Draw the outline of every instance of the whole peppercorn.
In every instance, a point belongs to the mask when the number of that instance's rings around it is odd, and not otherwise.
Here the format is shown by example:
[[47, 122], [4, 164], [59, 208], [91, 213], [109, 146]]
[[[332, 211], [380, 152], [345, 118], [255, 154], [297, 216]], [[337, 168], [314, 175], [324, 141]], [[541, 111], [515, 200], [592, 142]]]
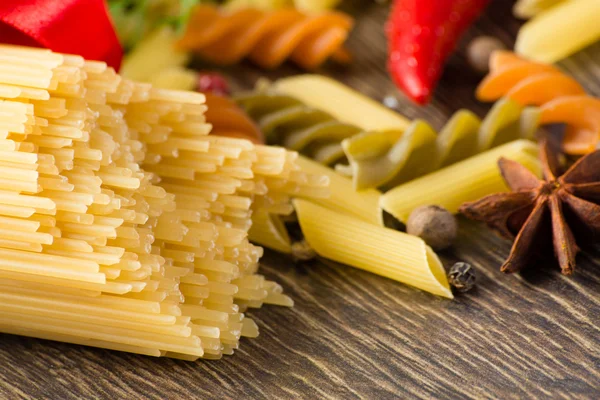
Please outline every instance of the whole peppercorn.
[[467, 47], [467, 59], [471, 67], [476, 71], [482, 74], [489, 72], [489, 60], [493, 52], [497, 50], [502, 50], [506, 48], [500, 40], [494, 37], [488, 36], [479, 36], [472, 40]]
[[448, 274], [449, 283], [459, 292], [465, 292], [473, 288], [475, 284], [476, 278], [474, 270], [470, 264], [463, 262], [456, 262], [451, 268]]
[[457, 235], [457, 223], [455, 217], [447, 210], [438, 206], [433, 205], [419, 207], [413, 210], [406, 223], [407, 233], [421, 238], [430, 246], [435, 250], [442, 250], [451, 246]]

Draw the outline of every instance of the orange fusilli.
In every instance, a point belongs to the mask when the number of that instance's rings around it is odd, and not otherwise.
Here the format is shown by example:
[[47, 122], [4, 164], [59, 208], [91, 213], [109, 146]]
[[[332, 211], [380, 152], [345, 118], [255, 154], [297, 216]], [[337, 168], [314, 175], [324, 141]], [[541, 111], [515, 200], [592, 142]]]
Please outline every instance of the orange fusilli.
[[206, 99], [206, 104], [208, 108], [205, 114], [207, 122], [212, 125], [211, 134], [230, 137], [247, 139], [256, 144], [264, 144], [263, 134], [249, 116], [231, 99], [227, 97], [209, 93], [205, 93]]
[[479, 85], [476, 93], [479, 100], [486, 101], [494, 101], [503, 97], [507, 97], [523, 106], [534, 106], [539, 107], [536, 112], [539, 124], [562, 123], [567, 125], [563, 142], [564, 150], [570, 154], [584, 154], [596, 149], [600, 136], [600, 99], [588, 96], [582, 86], [574, 79], [552, 65], [534, 62], [523, 59], [513, 53], [505, 51], [494, 52], [490, 60], [490, 72]]
[[282, 64], [285, 60], [290, 59], [302, 67], [308, 69], [316, 68], [330, 57], [343, 62], [349, 58], [343, 45], [353, 24], [353, 18], [341, 12], [327, 12], [312, 16], [307, 15], [293, 8], [274, 11], [263, 11], [256, 9], [247, 9], [231, 12], [224, 11], [213, 5], [201, 5], [194, 8], [186, 33], [179, 43], [180, 48], [191, 51], [216, 64], [234, 64], [247, 57], [263, 68], [274, 68]]
[[490, 60], [490, 72], [480, 84], [477, 90], [477, 98], [483, 101], [494, 101], [504, 96], [508, 97], [522, 105], [533, 105], [540, 106], [549, 101], [561, 96], [584, 95], [585, 91], [578, 82], [554, 66], [525, 60], [510, 52], [501, 51], [494, 53]]

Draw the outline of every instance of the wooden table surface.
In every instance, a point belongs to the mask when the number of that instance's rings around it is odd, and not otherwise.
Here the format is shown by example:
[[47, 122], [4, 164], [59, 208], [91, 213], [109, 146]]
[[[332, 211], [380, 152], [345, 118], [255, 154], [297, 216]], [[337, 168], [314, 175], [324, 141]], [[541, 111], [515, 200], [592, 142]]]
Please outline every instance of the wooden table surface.
[[[263, 398], [289, 399], [488, 398], [600, 398], [600, 258], [587, 254], [580, 255], [577, 273], [569, 279], [538, 264], [522, 275], [505, 276], [497, 270], [511, 246], [480, 226], [461, 219], [460, 236], [453, 250], [441, 255], [448, 266], [459, 259], [473, 264], [478, 274], [477, 289], [448, 301], [371, 274], [326, 261], [297, 266], [286, 257], [267, 251], [261, 272], [280, 283], [297, 304], [292, 309], [270, 306], [248, 312], [260, 325], [261, 333], [257, 339], [244, 339], [235, 355], [216, 361], [189, 362], [153, 358], [2, 334], [0, 344], [0, 399], [120, 399]], [[385, 43], [382, 30], [388, 7], [365, 1], [351, 1], [345, 7], [357, 16], [357, 25], [349, 44], [356, 61], [348, 67], [326, 66], [323, 71], [379, 100], [394, 91], [385, 71]], [[482, 115], [489, 107], [477, 102], [472, 94], [479, 78], [466, 67], [464, 45], [451, 60], [432, 104], [421, 109], [402, 101], [401, 111], [408, 116], [426, 118], [438, 128], [457, 108], [466, 107]], [[511, 1], [496, 1], [465, 39], [481, 34], [494, 34], [511, 47], [519, 24], [510, 14]], [[593, 93], [600, 96], [600, 45], [561, 63]], [[227, 71], [240, 86], [250, 87], [263, 73], [247, 63]], [[300, 72], [289, 65], [268, 76], [274, 77]]]

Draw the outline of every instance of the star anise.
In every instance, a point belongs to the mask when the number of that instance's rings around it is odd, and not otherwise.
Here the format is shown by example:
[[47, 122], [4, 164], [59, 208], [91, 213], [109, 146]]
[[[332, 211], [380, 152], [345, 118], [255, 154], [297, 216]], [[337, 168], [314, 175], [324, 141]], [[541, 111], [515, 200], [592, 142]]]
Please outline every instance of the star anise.
[[509, 257], [501, 267], [501, 271], [508, 273], [519, 271], [527, 264], [536, 252], [547, 252], [551, 242], [563, 274], [568, 275], [573, 272], [579, 248], [575, 240], [593, 239], [600, 231], [600, 149], [581, 158], [568, 169], [564, 174], [560, 175], [562, 168], [558, 155], [547, 141], [542, 141], [539, 152], [545, 180], [540, 180], [524, 166], [514, 161], [502, 158], [498, 162], [503, 178], [512, 192], [493, 194], [476, 201], [463, 204], [459, 210], [468, 218], [484, 222], [490, 227], [504, 236], [514, 238], [514, 242]]

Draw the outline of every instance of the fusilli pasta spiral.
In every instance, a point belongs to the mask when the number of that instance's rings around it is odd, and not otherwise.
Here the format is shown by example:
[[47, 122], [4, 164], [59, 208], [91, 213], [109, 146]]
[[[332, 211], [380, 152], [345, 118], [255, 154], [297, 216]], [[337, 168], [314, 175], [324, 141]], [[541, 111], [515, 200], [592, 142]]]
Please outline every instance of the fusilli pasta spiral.
[[362, 132], [360, 128], [340, 122], [327, 113], [305, 105], [295, 98], [268, 90], [264, 91], [258, 90], [236, 96], [236, 100], [257, 123], [266, 137], [267, 143], [281, 145], [289, 149], [297, 151], [323, 164], [332, 166], [346, 159], [341, 144], [342, 140]]
[[390, 136], [380, 132], [369, 132], [344, 140], [342, 144], [350, 165], [348, 169], [337, 169], [352, 175], [355, 188], [360, 189], [375, 187], [391, 188], [489, 149], [522, 137], [531, 137], [537, 128], [529, 119], [523, 122], [523, 108], [508, 98], [496, 103], [484, 119], [480, 121], [476, 115], [466, 110], [461, 110], [454, 114], [438, 135], [429, 124], [421, 120], [414, 120], [401, 136], [394, 141]]
[[567, 123], [567, 129], [563, 141], [563, 149], [570, 154], [583, 154], [593, 150], [596, 146], [600, 137], [600, 126], [596, 121], [600, 116], [600, 100], [587, 96], [584, 89], [577, 81], [553, 66], [541, 63], [532, 62], [521, 58], [510, 52], [495, 52], [490, 60], [490, 72], [481, 83], [477, 90], [477, 98], [483, 101], [494, 101], [503, 97], [508, 98], [524, 106], [536, 106], [540, 109], [529, 112], [530, 118], [536, 118], [540, 124], [557, 123]]
[[476, 91], [477, 98], [482, 101], [494, 101], [504, 96], [509, 98], [523, 105], [535, 105], [539, 106], [557, 97], [572, 95], [584, 95], [585, 91], [577, 81], [551, 65], [524, 60], [513, 53], [504, 51], [494, 52], [490, 60], [490, 72], [482, 81]]
[[230, 98], [209, 93], [205, 93], [208, 110], [205, 115], [207, 120], [213, 127], [210, 133], [215, 135], [246, 139], [256, 144], [260, 144], [264, 143], [262, 132], [243, 110]]
[[278, 144], [299, 152], [324, 164], [335, 168], [339, 173], [352, 177], [355, 189], [382, 187], [392, 187], [456, 162], [488, 149], [522, 137], [532, 137], [537, 127], [536, 114], [529, 110], [525, 114], [523, 107], [509, 99], [499, 100], [482, 122], [473, 112], [465, 110], [458, 111], [448, 122], [439, 135], [423, 120], [413, 121], [404, 132], [378, 131], [365, 131], [356, 126], [338, 121], [326, 112], [308, 106], [291, 96], [280, 94], [270, 88], [238, 95], [235, 99], [258, 124], [269, 144]]
[[204, 58], [216, 64], [234, 64], [247, 57], [263, 68], [274, 68], [280, 65], [287, 59], [291, 59], [300, 66], [307, 69], [316, 68], [329, 58], [347, 60], [348, 56], [346, 50], [342, 47], [353, 24], [353, 19], [342, 12], [327, 12], [316, 15], [307, 15], [293, 8], [274, 11], [263, 11], [256, 9], [246, 9], [230, 12], [224, 11], [213, 5], [198, 5], [193, 12], [186, 33], [178, 44], [180, 48], [196, 52]]
[[566, 152], [570, 154], [585, 154], [593, 151], [598, 147], [600, 136], [600, 100], [596, 98], [588, 96], [562, 96], [546, 103], [539, 108], [539, 125], [561, 123], [563, 123], [567, 125], [563, 139], [563, 147]]
[[317, 12], [322, 11], [336, 7], [340, 2], [340, 0], [227, 0], [224, 6], [229, 10], [233, 10], [242, 9], [250, 7], [257, 8], [264, 10], [273, 10], [290, 7], [294, 7], [300, 10], [308, 12]]

